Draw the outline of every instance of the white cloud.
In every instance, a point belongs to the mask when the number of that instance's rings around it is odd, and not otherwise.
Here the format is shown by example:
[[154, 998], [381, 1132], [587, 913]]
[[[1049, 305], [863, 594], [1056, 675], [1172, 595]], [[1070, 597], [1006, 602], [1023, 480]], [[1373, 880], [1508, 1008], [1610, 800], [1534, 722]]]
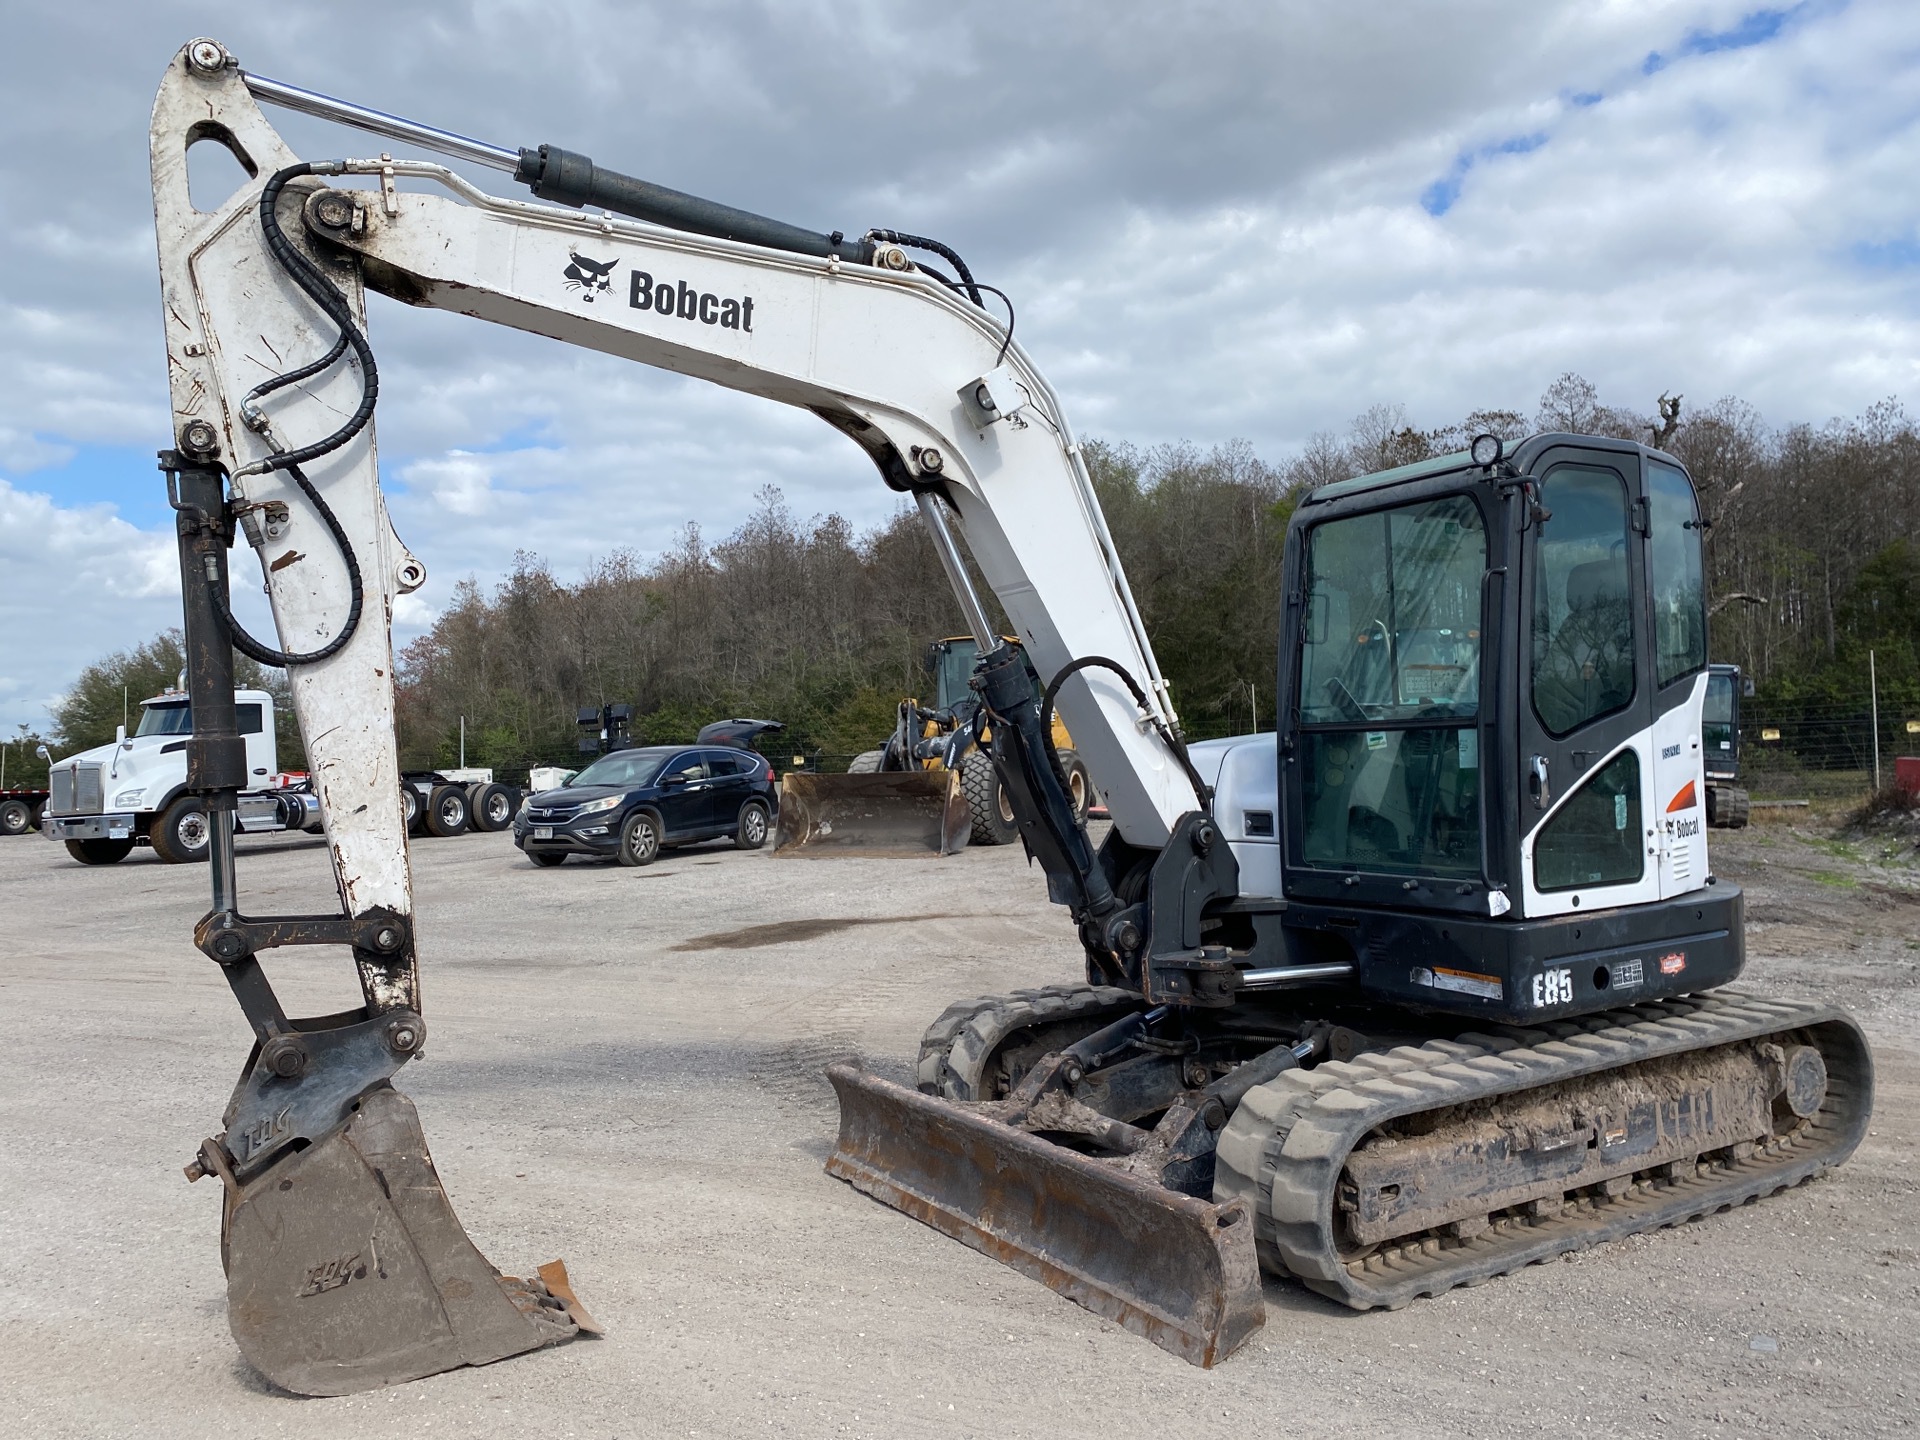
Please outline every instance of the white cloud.
[[[189, 32], [219, 35], [256, 70], [508, 145], [556, 141], [625, 171], [821, 228], [884, 225], [941, 236], [1016, 299], [1021, 342], [1060, 389], [1079, 432], [1143, 441], [1245, 437], [1271, 460], [1379, 401], [1404, 403], [1416, 424], [1442, 424], [1489, 403], [1527, 410], [1560, 370], [1579, 369], [1614, 403], [1647, 407], [1665, 389], [1702, 404], [1735, 392], [1781, 423], [1854, 412], [1920, 378], [1920, 9], [1906, 0], [1814, 0], [1775, 12], [1748, 0], [1471, 0], [1441, 7], [1111, 0], [913, 10], [862, 0], [688, 6], [500, 0], [406, 10], [366, 1], [177, 7], [119, 2], [23, 14], [9, 34], [23, 53], [86, 54], [86, 66], [21, 71], [0, 101], [12, 143], [0, 157], [0, 194], [35, 198], [0, 234], [0, 465], [16, 476], [78, 443], [162, 444], [168, 431], [145, 176], [147, 99], [166, 59]], [[724, 535], [773, 482], [801, 515], [834, 509], [872, 525], [896, 505], [855, 448], [808, 416], [504, 330], [376, 301], [371, 334], [382, 361], [381, 441], [395, 521], [431, 575], [396, 617], [420, 625], [468, 573], [490, 584], [527, 548], [568, 574], [616, 548], [657, 551], [690, 519]], [[137, 642], [170, 618], [156, 601], [85, 588], [25, 602], [41, 631], [78, 616], [75, 640], [0, 666], [38, 696], [64, 680], [56, 656]], [[314, 157], [364, 148], [364, 137], [276, 112], [294, 148]], [[376, 21], [387, 42], [371, 52], [357, 39]]]
[[0, 724], [42, 723], [66, 681], [85, 663], [179, 623], [179, 571], [172, 535], [141, 530], [118, 518], [110, 506], [64, 509], [45, 495], [17, 488], [0, 478], [0, 654]]

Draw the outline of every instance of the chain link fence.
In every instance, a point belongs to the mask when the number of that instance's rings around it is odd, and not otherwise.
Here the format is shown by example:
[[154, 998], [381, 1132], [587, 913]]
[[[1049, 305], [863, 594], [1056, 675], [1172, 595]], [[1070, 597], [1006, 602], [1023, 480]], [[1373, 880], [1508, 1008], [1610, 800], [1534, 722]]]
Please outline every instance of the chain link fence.
[[[1871, 694], [1863, 694], [1855, 701], [1778, 700], [1759, 695], [1741, 700], [1741, 781], [1756, 801], [1857, 802], [1876, 790], [1874, 706]], [[1884, 696], [1879, 709], [1879, 786], [1892, 784], [1896, 757], [1920, 754], [1920, 713], [1906, 714], [1903, 707], [1890, 707]]]

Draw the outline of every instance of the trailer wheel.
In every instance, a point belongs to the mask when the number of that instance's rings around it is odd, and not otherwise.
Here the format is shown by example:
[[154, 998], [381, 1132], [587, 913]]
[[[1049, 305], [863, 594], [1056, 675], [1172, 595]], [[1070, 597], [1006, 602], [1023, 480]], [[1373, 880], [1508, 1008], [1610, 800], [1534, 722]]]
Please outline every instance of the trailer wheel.
[[507, 786], [495, 782], [478, 786], [472, 800], [473, 825], [476, 829], [486, 832], [504, 831], [512, 825], [517, 806], [515, 793]]
[[464, 789], [456, 785], [442, 785], [434, 788], [429, 798], [425, 822], [428, 832], [437, 837], [447, 838], [467, 830], [471, 812], [468, 797]]
[[971, 822], [971, 842], [975, 844], [996, 845], [1010, 843], [1018, 835], [1018, 824], [990, 755], [977, 750], [963, 762], [961, 769], [961, 787], [967, 801]]
[[183, 796], [168, 806], [153, 823], [149, 838], [156, 855], [164, 862], [172, 864], [205, 861], [210, 854], [211, 828], [203, 802], [195, 797]]
[[10, 800], [0, 803], [0, 835], [12, 836], [26, 833], [33, 825], [32, 811], [24, 802], [17, 800]]
[[80, 863], [92, 866], [114, 864], [125, 858], [132, 850], [134, 843], [132, 838], [117, 840], [107, 839], [69, 840], [64, 843], [70, 855]]

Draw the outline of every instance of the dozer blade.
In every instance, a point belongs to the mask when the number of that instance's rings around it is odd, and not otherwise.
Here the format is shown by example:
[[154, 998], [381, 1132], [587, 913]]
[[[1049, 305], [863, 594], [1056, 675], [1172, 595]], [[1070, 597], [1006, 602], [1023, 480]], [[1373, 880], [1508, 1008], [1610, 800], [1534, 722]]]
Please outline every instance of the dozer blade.
[[950, 855], [966, 846], [972, 824], [956, 771], [940, 770], [831, 775], [790, 773], [783, 777], [775, 853], [782, 855], [827, 855], [882, 856], [908, 854]]
[[1242, 1200], [1219, 1206], [1184, 1195], [982, 1115], [969, 1107], [923, 1095], [839, 1062], [826, 1071], [840, 1101], [840, 1136], [825, 1168], [857, 1189], [1040, 1281], [1064, 1296], [1198, 1366], [1210, 1367], [1228, 1356], [1264, 1324], [1265, 1312], [1250, 1213]]
[[300, 1395], [336, 1396], [406, 1381], [465, 1365], [483, 1364], [599, 1329], [578, 1305], [559, 1261], [543, 1268], [539, 1282], [504, 1277], [479, 1254], [456, 1217], [431, 1162], [413, 1103], [384, 1085], [367, 1093], [350, 1123], [243, 1185], [228, 1183], [224, 1241], [231, 1331], [248, 1361], [274, 1384]]

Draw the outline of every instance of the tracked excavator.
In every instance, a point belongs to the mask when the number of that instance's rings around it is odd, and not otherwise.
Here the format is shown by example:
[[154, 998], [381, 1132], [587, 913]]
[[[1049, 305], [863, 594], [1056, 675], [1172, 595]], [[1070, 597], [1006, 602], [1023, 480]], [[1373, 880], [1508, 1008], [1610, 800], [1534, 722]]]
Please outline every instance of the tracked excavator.
[[[638, 181], [553, 145], [509, 151], [248, 73], [215, 41], [198, 40], [169, 64], [153, 113], [152, 161], [175, 437], [161, 459], [177, 515], [194, 715], [189, 778], [213, 825], [212, 905], [194, 933], [229, 981], [255, 1037], [221, 1124], [187, 1170], [220, 1181], [231, 1331], [251, 1364], [299, 1394], [342, 1394], [565, 1341], [592, 1325], [561, 1268], [505, 1278], [471, 1245], [434, 1171], [414, 1107], [392, 1082], [425, 1044], [404, 821], [396, 791], [390, 607], [426, 578], [381, 504], [372, 421], [380, 375], [365, 329], [365, 291], [510, 326], [808, 409], [852, 440], [923, 517], [980, 651], [971, 677], [1023, 842], [1084, 948], [1087, 981], [956, 1003], [926, 1032], [912, 1089], [844, 1063], [830, 1068], [841, 1120], [828, 1171], [1199, 1365], [1217, 1363], [1263, 1325], [1262, 1270], [1357, 1308], [1394, 1307], [1598, 1242], [1707, 1215], [1821, 1175], [1856, 1147], [1871, 1109], [1871, 1055], [1843, 1011], [1730, 989], [1744, 963], [1741, 892], [1709, 871], [1699, 733], [1707, 675], [1699, 510], [1684, 467], [1655, 449], [1591, 436], [1540, 435], [1322, 488], [1299, 505], [1285, 544], [1277, 734], [1188, 747], [1061, 404], [957, 254], [931, 239], [884, 230], [821, 234]], [[289, 669], [342, 905], [337, 915], [251, 916], [242, 909], [233, 854], [233, 798], [247, 781], [232, 705], [232, 648]], [[301, 161], [264, 118], [269, 102], [514, 176], [536, 199], [501, 199], [438, 162], [389, 156]], [[288, 1017], [259, 961], [290, 944], [346, 948], [364, 1003], [328, 1017]], [[1077, 820], [1050, 730], [1063, 716], [1113, 818], [1100, 845]], [[274, 640], [247, 635], [228, 606], [230, 549], [252, 549], [273, 605]], [[223, 145], [252, 178], [210, 211], [188, 197], [187, 151]], [[962, 537], [1022, 643], [1002, 644], [960, 558]]]

